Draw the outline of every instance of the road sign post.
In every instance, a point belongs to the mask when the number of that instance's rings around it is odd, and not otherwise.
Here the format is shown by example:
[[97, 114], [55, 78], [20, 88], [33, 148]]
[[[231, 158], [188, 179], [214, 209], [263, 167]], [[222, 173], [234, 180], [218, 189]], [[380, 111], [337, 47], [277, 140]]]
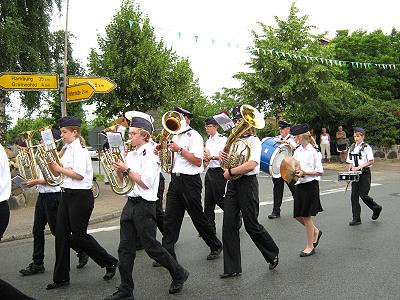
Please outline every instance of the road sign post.
[[94, 85], [95, 89], [95, 93], [108, 93], [115, 89], [118, 86], [112, 80], [106, 77], [86, 76], [79, 77], [77, 76], [69, 76], [68, 79], [68, 84], [71, 85], [84, 82], [89, 82]]
[[30, 73], [5, 72], [0, 74], [0, 89], [7, 90], [19, 90], [30, 91], [53, 90], [58, 90], [58, 75], [49, 73], [48, 74]]
[[91, 83], [87, 82], [83, 82], [73, 85], [68, 85], [66, 88], [66, 99], [67, 103], [71, 103], [76, 102], [89, 100], [93, 95], [95, 91], [95, 88]]

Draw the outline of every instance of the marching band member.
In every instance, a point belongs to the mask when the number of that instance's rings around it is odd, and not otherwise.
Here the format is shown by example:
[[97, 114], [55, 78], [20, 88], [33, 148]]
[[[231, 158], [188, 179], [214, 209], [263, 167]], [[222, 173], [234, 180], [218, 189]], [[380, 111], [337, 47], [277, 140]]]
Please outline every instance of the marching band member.
[[81, 119], [74, 117], [64, 117], [59, 120], [61, 135], [65, 145], [63, 154], [61, 158], [61, 166], [54, 162], [49, 165], [53, 173], [57, 176], [63, 174], [64, 180], [61, 186], [63, 189], [61, 200], [58, 208], [56, 230], [56, 259], [53, 277], [53, 283], [48, 284], [46, 289], [55, 289], [69, 284], [70, 254], [69, 248], [72, 247], [81, 249], [101, 267], [106, 269], [106, 273], [103, 278], [109, 281], [115, 274], [118, 260], [107, 252], [92, 236], [87, 233], [87, 229], [90, 217], [94, 207], [94, 201], [93, 194], [91, 189], [93, 176], [93, 171], [90, 156], [87, 149], [82, 146], [80, 133]]
[[205, 141], [204, 161], [208, 163], [208, 169], [205, 175], [205, 180], [204, 184], [205, 188], [204, 209], [204, 212], [211, 224], [215, 233], [216, 233], [215, 214], [215, 205], [218, 205], [223, 211], [224, 207], [224, 197], [227, 180], [223, 177], [223, 171], [220, 165], [219, 157], [219, 153], [225, 146], [227, 139], [224, 135], [218, 133], [218, 124], [213, 117], [210, 117], [205, 120], [205, 126], [206, 132], [209, 136], [206, 142]]
[[0, 143], [0, 179], [1, 177], [0, 184], [0, 240], [1, 240], [9, 222], [10, 212], [8, 201], [11, 195], [11, 177], [9, 164], [7, 155], [2, 145]]
[[[44, 263], [45, 237], [44, 232], [46, 224], [48, 224], [52, 235], [56, 236], [56, 219], [58, 207], [61, 197], [61, 190], [60, 186], [52, 186], [47, 184], [39, 168], [38, 168], [37, 173], [41, 177], [36, 179], [28, 180], [25, 184], [28, 188], [36, 186], [38, 192], [38, 196], [36, 201], [32, 233], [33, 235], [33, 249], [32, 262], [26, 268], [19, 271], [24, 276], [39, 274], [45, 271]], [[88, 263], [88, 255], [82, 251], [78, 251], [79, 263], [76, 267], [80, 269]], [[54, 140], [59, 140], [61, 136], [59, 129], [51, 128]]]
[[323, 173], [323, 169], [319, 153], [315, 148], [314, 141], [311, 137], [308, 124], [293, 125], [290, 131], [295, 137], [295, 142], [300, 145], [294, 152], [294, 157], [298, 162], [297, 168], [295, 173], [299, 178], [296, 184], [294, 203], [294, 218], [305, 227], [307, 238], [306, 248], [300, 252], [300, 257], [306, 257], [315, 254], [315, 249], [318, 245], [322, 232], [313, 223], [312, 217], [323, 211], [320, 201], [319, 183], [320, 177]]
[[133, 189], [128, 195], [128, 200], [123, 209], [120, 221], [120, 242], [118, 250], [119, 262], [119, 270], [121, 278], [121, 283], [116, 292], [105, 298], [105, 300], [128, 299], [133, 299], [133, 293], [134, 285], [132, 277], [133, 266], [136, 254], [136, 244], [138, 235], [147, 254], [170, 272], [172, 278], [172, 282], [169, 291], [172, 294], [180, 292], [190, 273], [182, 267], [161, 245], [156, 239], [156, 205], [160, 171], [159, 161], [158, 156], [154, 154], [154, 146], [150, 140], [150, 134], [153, 130], [152, 124], [147, 118], [137, 117], [133, 117], [129, 129], [129, 135], [131, 142], [135, 149], [127, 154], [126, 159], [126, 164], [120, 161], [113, 164], [119, 174], [125, 173], [136, 183]]
[[[272, 213], [267, 217], [270, 219], [275, 219], [280, 217], [280, 209], [282, 204], [284, 187], [285, 180], [281, 177], [276, 178], [272, 177], [273, 185], [273, 209]], [[281, 143], [285, 143], [289, 145], [293, 151], [298, 146], [294, 141], [293, 137], [290, 133], [290, 124], [282, 120], [278, 122], [280, 133], [281, 134], [275, 137], [275, 141]], [[289, 188], [292, 195], [294, 199], [295, 188], [293, 183], [286, 183]]]
[[[209, 246], [211, 251], [206, 259], [211, 260], [218, 258], [222, 250], [222, 244], [215, 234], [211, 225], [202, 209], [201, 199], [202, 183], [200, 175], [203, 169], [203, 140], [200, 134], [189, 126], [192, 113], [176, 106], [173, 110], [180, 113], [185, 117], [187, 128], [184, 132], [173, 136], [169, 149], [176, 154], [171, 176], [171, 181], [168, 188], [165, 214], [164, 219], [164, 230], [162, 244], [175, 259], [176, 257], [174, 246], [178, 240], [185, 211], [187, 211], [193, 223], [203, 240]], [[156, 262], [152, 266], [159, 266]], [[160, 145], [155, 149], [159, 150]]]
[[[251, 149], [251, 153], [248, 161], [236, 167], [224, 170], [224, 177], [228, 180], [227, 190], [225, 195], [223, 225], [223, 245], [224, 273], [220, 275], [220, 278], [238, 277], [242, 273], [239, 229], [238, 225], [241, 212], [245, 229], [269, 265], [270, 270], [274, 269], [279, 263], [279, 249], [272, 238], [262, 225], [258, 222], [259, 206], [259, 187], [257, 178], [260, 168], [261, 146], [261, 141], [255, 134], [255, 129], [252, 127], [240, 137], [245, 140]], [[234, 107], [232, 112], [235, 121], [242, 117], [240, 111], [240, 105]], [[227, 153], [221, 150], [220, 155], [223, 160], [227, 157]], [[237, 179], [232, 181], [232, 176], [241, 174], [244, 175]]]
[[361, 207], [359, 203], [359, 198], [361, 198], [366, 205], [373, 211], [372, 220], [378, 219], [382, 210], [382, 206], [378, 205], [368, 194], [371, 186], [371, 173], [370, 168], [374, 161], [374, 157], [372, 149], [368, 144], [364, 142], [365, 132], [363, 128], [356, 127], [354, 130], [354, 135], [355, 143], [351, 145], [346, 162], [349, 163], [349, 171], [361, 171], [360, 177], [358, 182], [353, 181], [352, 184], [351, 196], [352, 214], [353, 218], [349, 225], [352, 226], [361, 224], [361, 220], [360, 216], [361, 212]]

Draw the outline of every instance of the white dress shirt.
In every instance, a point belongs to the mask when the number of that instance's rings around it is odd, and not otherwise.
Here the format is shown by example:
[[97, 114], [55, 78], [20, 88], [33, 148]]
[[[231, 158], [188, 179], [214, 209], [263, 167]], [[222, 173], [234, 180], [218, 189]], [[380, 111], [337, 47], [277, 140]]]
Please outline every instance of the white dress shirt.
[[0, 145], [0, 179], [1, 177], [0, 184], [0, 202], [5, 201], [9, 199], [11, 195], [11, 177], [9, 164], [8, 159], [8, 157], [2, 145]]
[[[261, 152], [262, 148], [260, 139], [256, 136], [252, 135], [242, 138], [247, 144], [249, 146], [250, 150], [250, 156], [248, 160], [249, 161], [254, 161], [258, 164], [257, 165], [254, 169], [249, 172], [244, 174], [245, 175], [257, 175], [260, 171], [260, 164]], [[240, 143], [238, 148], [238, 152], [242, 152], [243, 156], [247, 156], [247, 149], [243, 143]]]
[[[176, 143], [178, 146], [191, 153], [197, 158], [203, 159], [204, 152], [203, 147], [203, 138], [196, 130], [192, 129], [183, 133], [173, 136], [172, 141]], [[203, 164], [199, 167], [191, 163], [187, 160], [179, 153], [175, 152], [174, 155], [174, 165], [171, 173], [179, 173], [189, 175], [195, 175], [201, 173], [203, 170]]]
[[141, 176], [141, 179], [148, 189], [145, 189], [135, 183], [133, 190], [126, 196], [135, 197], [141, 197], [148, 201], [157, 201], [158, 199], [157, 195], [159, 183], [160, 171], [159, 157], [153, 153], [154, 147], [154, 143], [148, 142], [143, 145], [139, 148], [135, 150], [128, 152], [126, 159], [127, 164], [130, 169]]
[[87, 148], [83, 148], [80, 142], [79, 137], [71, 143], [66, 145], [66, 150], [64, 154], [60, 160], [63, 167], [72, 169], [76, 173], [82, 176], [83, 178], [82, 180], [78, 180], [64, 175], [64, 181], [62, 185], [60, 185], [64, 188], [75, 189], [91, 189], [92, 185], [93, 177], [93, 171], [91, 159], [90, 155]]
[[289, 134], [285, 136], [287, 137], [283, 137], [280, 135], [276, 136], [275, 139], [275, 140], [279, 142], [280, 140], [281, 142], [283, 141], [290, 145], [292, 149], [296, 149], [298, 145], [297, 144], [294, 140], [294, 137], [290, 134]]
[[[372, 149], [368, 144], [365, 147], [361, 146], [365, 143], [363, 142], [359, 144], [356, 144], [354, 148], [354, 149], [351, 153], [352, 154], [358, 154], [360, 151], [361, 157], [362, 158], [358, 157], [358, 164], [359, 166], [367, 163], [368, 161], [373, 160], [374, 160], [373, 150]], [[355, 160], [353, 156], [351, 160], [350, 160], [350, 151], [347, 156], [346, 162], [355, 166]]]
[[[300, 162], [300, 169], [306, 172], [310, 172], [314, 171], [316, 172], [323, 173], [323, 170], [320, 153], [309, 143], [305, 148], [301, 145], [295, 150], [294, 154], [294, 158]], [[296, 184], [306, 183], [315, 180], [320, 180], [320, 176], [310, 175], [306, 175], [306, 176], [299, 178]]]
[[[37, 184], [36, 187], [39, 193], [52, 193], [61, 192], [61, 187], [59, 186], [52, 186], [45, 184]], [[43, 179], [44, 178], [42, 173], [39, 167], [37, 168], [37, 172], [39, 179]]]
[[[226, 143], [227, 139], [226, 137], [220, 134], [216, 133], [213, 137], [209, 136], [209, 137], [205, 143], [205, 147], [209, 150], [211, 156], [219, 157], [219, 152], [223, 149]], [[210, 168], [219, 168], [220, 166], [220, 162], [217, 158], [216, 160], [210, 160], [208, 166]]]

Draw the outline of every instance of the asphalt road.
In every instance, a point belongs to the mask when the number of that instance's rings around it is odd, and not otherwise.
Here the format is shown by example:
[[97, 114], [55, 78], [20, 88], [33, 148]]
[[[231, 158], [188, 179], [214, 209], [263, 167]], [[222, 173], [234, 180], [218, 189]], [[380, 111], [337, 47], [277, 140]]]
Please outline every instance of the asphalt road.
[[[260, 213], [259, 220], [273, 237], [280, 248], [280, 263], [274, 271], [269, 271], [267, 264], [242, 227], [241, 234], [241, 244], [243, 273], [240, 277], [222, 280], [217, 276], [223, 272], [223, 257], [211, 262], [206, 260], [209, 250], [197, 233], [189, 218], [185, 218], [176, 251], [180, 263], [190, 271], [190, 276], [181, 293], [177, 295], [168, 295], [170, 280], [169, 274], [165, 269], [152, 267], [150, 259], [143, 250], [137, 253], [134, 270], [135, 292], [135, 299], [400, 299], [400, 254], [399, 247], [400, 237], [398, 212], [400, 207], [399, 173], [372, 171], [373, 185], [370, 194], [383, 208], [381, 216], [377, 221], [371, 221], [372, 212], [362, 203], [362, 225], [353, 227], [348, 226], [351, 216], [350, 193], [344, 194], [345, 183], [337, 183], [337, 171], [327, 171], [320, 184], [321, 200], [324, 211], [315, 218], [315, 223], [324, 232], [315, 256], [300, 258], [299, 253], [305, 247], [305, 232], [303, 227], [292, 218], [292, 201], [286, 187], [281, 219], [268, 220], [267, 216], [272, 210], [272, 184], [270, 178], [264, 175], [259, 177], [260, 187]], [[46, 291], [44, 286], [51, 282], [54, 259], [54, 237], [47, 236], [45, 265], [47, 269], [44, 274], [27, 277], [21, 277], [17, 271], [30, 262], [32, 247], [31, 239], [0, 244], [0, 278], [9, 282], [27, 294], [38, 299], [102, 299], [113, 292], [119, 281], [119, 274], [109, 282], [102, 281], [103, 271], [92, 260], [83, 270], [77, 270], [75, 266], [77, 259], [71, 251], [71, 285], [65, 289]], [[94, 236], [103, 246], [116, 256], [119, 239], [118, 219], [90, 227]], [[218, 233], [221, 237], [222, 213], [217, 213]]]

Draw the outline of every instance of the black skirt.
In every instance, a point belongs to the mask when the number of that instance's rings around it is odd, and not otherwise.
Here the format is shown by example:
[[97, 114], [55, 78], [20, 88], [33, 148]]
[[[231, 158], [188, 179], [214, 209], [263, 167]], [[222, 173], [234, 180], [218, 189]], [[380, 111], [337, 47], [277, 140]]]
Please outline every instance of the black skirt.
[[316, 180], [312, 180], [314, 181], [295, 185], [294, 209], [293, 214], [294, 218], [299, 217], [305, 217], [316, 216], [318, 213], [323, 211], [320, 201], [319, 182]]

